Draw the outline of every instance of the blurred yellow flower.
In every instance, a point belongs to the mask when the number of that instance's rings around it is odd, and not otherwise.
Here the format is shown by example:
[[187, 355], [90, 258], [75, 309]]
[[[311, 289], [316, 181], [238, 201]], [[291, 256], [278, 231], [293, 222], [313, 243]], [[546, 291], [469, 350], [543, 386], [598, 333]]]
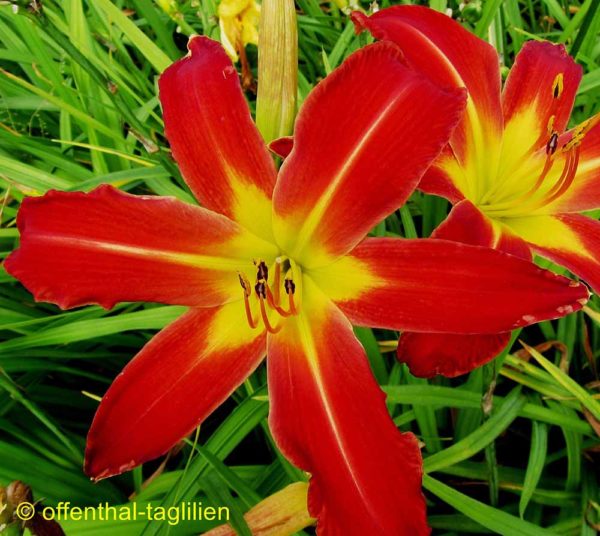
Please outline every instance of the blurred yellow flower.
[[258, 28], [260, 13], [260, 5], [254, 0], [221, 0], [218, 7], [218, 14], [221, 33], [221, 42], [226, 51], [233, 61], [238, 61], [240, 54], [243, 54], [243, 48], [248, 44], [258, 45]]
[[359, 11], [364, 12], [364, 10], [359, 4], [358, 0], [332, 0], [340, 10], [348, 15], [352, 11]]
[[177, 12], [177, 6], [175, 0], [157, 0], [158, 5], [162, 8], [164, 12], [170, 15], [176, 12]]

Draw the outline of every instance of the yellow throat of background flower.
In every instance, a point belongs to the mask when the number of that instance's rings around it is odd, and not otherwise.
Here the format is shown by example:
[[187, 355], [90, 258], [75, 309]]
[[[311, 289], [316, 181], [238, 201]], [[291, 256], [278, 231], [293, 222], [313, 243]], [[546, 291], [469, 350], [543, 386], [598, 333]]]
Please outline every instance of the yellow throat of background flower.
[[228, 54], [234, 62], [238, 61], [240, 54], [242, 48], [249, 44], [258, 45], [258, 29], [260, 14], [260, 5], [254, 0], [221, 0], [218, 7], [218, 14], [221, 33], [221, 43]]

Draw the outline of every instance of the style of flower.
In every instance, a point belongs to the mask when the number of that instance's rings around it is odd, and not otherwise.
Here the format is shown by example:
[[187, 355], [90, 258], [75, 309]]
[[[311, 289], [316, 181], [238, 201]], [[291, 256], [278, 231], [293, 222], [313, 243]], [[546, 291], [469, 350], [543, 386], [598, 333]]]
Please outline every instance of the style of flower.
[[[535, 253], [569, 269], [596, 290], [600, 289], [600, 222], [579, 212], [600, 208], [600, 114], [566, 131], [582, 71], [561, 45], [544, 42], [527, 42], [518, 55], [502, 91], [498, 55], [492, 46], [469, 32], [451, 18], [427, 8], [415, 6], [398, 6], [383, 10], [369, 17], [357, 12], [352, 15], [358, 29], [368, 29], [376, 37], [399, 45], [408, 64], [442, 87], [465, 87], [469, 93], [465, 113], [442, 154], [421, 181], [419, 189], [449, 199], [454, 206], [449, 216], [434, 233], [435, 237], [491, 247], [528, 259]], [[408, 363], [413, 373], [424, 377], [436, 374], [455, 375], [466, 372], [495, 356], [510, 340], [510, 332], [472, 337], [406, 333], [400, 337], [399, 358]], [[561, 314], [573, 311], [560, 308]]]
[[446, 241], [365, 237], [371, 228], [403, 204], [446, 143], [464, 108], [464, 90], [442, 90], [405, 66], [396, 45], [378, 42], [355, 53], [312, 91], [301, 108], [295, 127], [295, 146], [277, 174], [273, 160], [252, 121], [235, 69], [219, 44], [202, 36], [191, 39], [189, 55], [166, 70], [159, 83], [167, 136], [184, 178], [203, 208], [165, 197], [131, 195], [105, 185], [89, 193], [51, 191], [42, 197], [25, 199], [18, 216], [21, 244], [4, 266], [37, 297], [65, 308], [97, 303], [109, 309], [118, 301], [148, 301], [189, 306], [189, 310], [153, 338], [118, 376], [102, 400], [88, 436], [85, 470], [94, 480], [116, 475], [163, 454], [190, 433], [248, 377], [267, 355], [271, 430], [280, 450], [294, 463], [310, 474], [309, 508], [321, 533], [407, 535], [428, 534], [421, 484], [421, 456], [415, 437], [396, 429], [351, 324], [424, 332], [483, 333], [507, 330], [579, 308], [589, 294], [584, 286], [536, 267], [533, 263], [494, 250]]

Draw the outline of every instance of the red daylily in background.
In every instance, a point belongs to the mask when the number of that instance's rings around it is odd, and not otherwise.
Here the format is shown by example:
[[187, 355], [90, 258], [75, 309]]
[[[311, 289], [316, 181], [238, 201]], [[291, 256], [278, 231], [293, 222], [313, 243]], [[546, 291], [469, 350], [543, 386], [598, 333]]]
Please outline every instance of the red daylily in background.
[[[434, 237], [491, 247], [528, 259], [536, 253], [564, 266], [581, 277], [596, 290], [600, 290], [600, 221], [578, 214], [582, 211], [600, 208], [600, 114], [565, 132], [582, 72], [562, 46], [544, 42], [527, 42], [519, 53], [502, 92], [498, 54], [491, 45], [475, 36], [447, 16], [427, 8], [415, 6], [396, 6], [367, 17], [360, 13], [352, 14], [358, 30], [366, 28], [377, 38], [392, 41], [400, 46], [408, 64], [442, 87], [465, 87], [469, 93], [464, 114], [442, 154], [421, 181], [418, 189], [447, 198], [455, 205], [448, 218], [434, 232]], [[413, 373], [422, 376], [462, 374], [491, 359], [509, 342], [509, 332], [471, 337], [406, 333], [400, 337], [398, 357], [408, 363]]]
[[18, 217], [22, 246], [6, 260], [6, 268], [41, 300], [53, 302], [64, 308], [97, 303], [109, 308], [119, 301], [143, 300], [190, 306], [190, 310], [154, 337], [124, 370], [104, 396], [88, 437], [85, 471], [96, 480], [115, 475], [163, 454], [197, 427], [267, 356], [271, 430], [284, 455], [311, 474], [309, 508], [322, 534], [427, 534], [425, 503], [421, 493], [421, 457], [414, 435], [397, 431], [387, 412], [383, 395], [371, 373], [363, 348], [354, 336], [350, 322], [368, 326], [424, 332], [477, 333], [507, 330], [581, 307], [589, 295], [584, 286], [535, 267], [532, 263], [494, 250], [439, 240], [363, 239], [370, 229], [406, 201], [430, 163], [438, 156], [463, 110], [464, 90], [443, 91], [406, 67], [395, 44], [378, 43], [355, 53], [311, 92], [296, 119], [295, 147], [278, 172], [252, 120], [235, 69], [218, 43], [198, 36], [190, 42], [190, 55], [171, 66], [159, 80], [168, 140], [189, 187], [206, 209], [171, 198], [129, 195], [106, 185], [86, 194], [54, 192], [24, 201]]

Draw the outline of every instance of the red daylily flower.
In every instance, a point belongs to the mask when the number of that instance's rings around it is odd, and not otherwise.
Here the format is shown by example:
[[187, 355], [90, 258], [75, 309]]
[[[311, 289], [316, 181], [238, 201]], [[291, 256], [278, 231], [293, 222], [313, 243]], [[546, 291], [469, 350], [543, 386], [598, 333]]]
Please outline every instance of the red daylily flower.
[[[358, 30], [366, 28], [377, 38], [392, 41], [400, 46], [409, 65], [443, 87], [465, 87], [469, 93], [466, 109], [446, 148], [421, 181], [418, 189], [444, 197], [455, 205], [448, 218], [434, 232], [433, 237], [491, 247], [528, 259], [535, 253], [564, 266], [582, 278], [596, 290], [600, 289], [600, 222], [578, 213], [600, 207], [600, 114], [570, 130], [566, 130], [582, 71], [561, 45], [544, 42], [527, 42], [519, 53], [502, 92], [498, 54], [492, 46], [469, 32], [451, 18], [427, 8], [415, 6], [396, 6], [367, 17], [357, 11], [353, 17]], [[437, 373], [452, 376], [467, 372], [494, 357], [510, 340], [510, 332], [472, 337], [406, 333], [401, 336], [398, 352], [399, 359], [408, 363], [413, 374], [431, 376]]]
[[271, 431], [285, 456], [312, 475], [308, 504], [322, 534], [428, 534], [421, 484], [421, 456], [414, 435], [398, 432], [387, 412], [383, 395], [371, 372], [363, 349], [353, 334], [351, 322], [369, 326], [428, 332], [474, 333], [500, 331], [559, 315], [557, 308], [579, 308], [588, 296], [586, 287], [535, 267], [532, 263], [494, 250], [442, 240], [363, 239], [370, 229], [406, 201], [430, 163], [438, 156], [463, 110], [464, 90], [442, 90], [406, 67], [395, 44], [377, 43], [353, 54], [309, 95], [296, 120], [294, 148], [278, 172], [254, 125], [234, 68], [221, 47], [203, 36], [190, 41], [190, 55], [171, 66], [159, 80], [168, 140], [189, 187], [205, 208], [188, 205], [172, 198], [130, 195], [105, 185], [87, 194], [54, 192], [24, 201], [18, 217], [22, 246], [6, 260], [6, 268], [40, 299], [67, 308], [96, 302], [108, 308], [120, 301], [143, 300], [190, 306], [190, 310], [153, 338], [123, 371], [104, 396], [89, 434], [84, 470], [96, 480], [115, 475], [163, 454], [197, 427], [268, 356]]

